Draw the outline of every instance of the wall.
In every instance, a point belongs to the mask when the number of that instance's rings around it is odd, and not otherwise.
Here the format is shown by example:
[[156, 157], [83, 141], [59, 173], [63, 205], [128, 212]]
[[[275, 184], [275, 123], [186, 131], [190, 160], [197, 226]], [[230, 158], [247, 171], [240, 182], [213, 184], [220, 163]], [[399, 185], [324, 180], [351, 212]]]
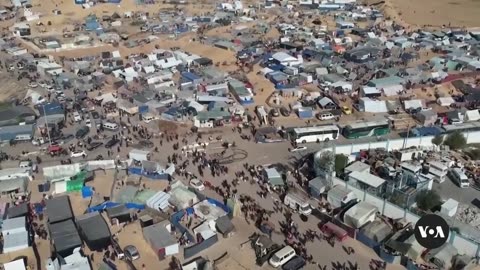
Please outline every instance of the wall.
[[[426, 136], [422, 137], [411, 137], [407, 139], [405, 138], [391, 139], [383, 141], [376, 141], [373, 137], [371, 142], [359, 143], [341, 144], [334, 146], [334, 151], [338, 154], [342, 154], [349, 155], [355, 153], [357, 153], [361, 150], [373, 148], [385, 148], [389, 150], [398, 150], [403, 148], [416, 147], [420, 147], [430, 149], [434, 147], [431, 141], [435, 136]], [[467, 139], [467, 143], [480, 143], [480, 131], [472, 131], [463, 133]]]
[[218, 242], [218, 236], [216, 235], [213, 236], [199, 243], [189, 247], [185, 247], [184, 250], [184, 258], [187, 259], [194, 256], [200, 252], [206, 249], [207, 249], [213, 245]]
[[[395, 219], [402, 218], [414, 224], [418, 221], [420, 217], [406, 209], [403, 209], [396, 205], [381, 198], [375, 196], [357, 188], [347, 184], [349, 183], [337, 178], [333, 178], [333, 185], [339, 185], [344, 186], [351, 190], [356, 194], [358, 199], [364, 201], [368, 202], [377, 207], [382, 215]], [[449, 240], [452, 245], [458, 250], [459, 254], [465, 254], [474, 257], [480, 252], [480, 243], [477, 243], [451, 231]], [[385, 260], [387, 256], [388, 257], [385, 253], [385, 257], [381, 257]]]

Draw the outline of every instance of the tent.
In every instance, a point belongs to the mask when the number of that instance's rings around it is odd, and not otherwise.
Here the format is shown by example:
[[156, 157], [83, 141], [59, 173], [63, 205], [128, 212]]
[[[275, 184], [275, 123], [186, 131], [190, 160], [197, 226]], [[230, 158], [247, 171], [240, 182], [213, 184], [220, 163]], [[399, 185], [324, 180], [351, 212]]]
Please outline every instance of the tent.
[[13, 218], [17, 217], [26, 216], [29, 212], [29, 210], [28, 203], [24, 203], [16, 206], [10, 207], [7, 210], [7, 214], [8, 218]]
[[20, 217], [7, 219], [8, 220], [4, 220], [1, 226], [1, 231], [3, 235], [13, 234], [16, 233], [20, 233], [26, 231], [26, 219], [25, 215]]
[[67, 181], [55, 182], [54, 185], [54, 190], [55, 194], [59, 194], [67, 192], [70, 193], [70, 192], [81, 191], [84, 185], [84, 181], [82, 180], [76, 180], [72, 181]]
[[265, 168], [265, 173], [269, 182], [272, 186], [283, 186], [284, 184], [283, 178], [282, 177], [278, 171], [274, 168], [267, 168], [266, 170]]
[[151, 208], [156, 210], [160, 210], [165, 211], [169, 206], [168, 200], [170, 199], [170, 194], [160, 191], [151, 197], [146, 201], [146, 205]]
[[25, 264], [23, 259], [20, 259], [13, 261], [3, 264], [3, 269], [6, 270], [26, 270]]
[[148, 160], [149, 151], [145, 151], [137, 149], [132, 149], [129, 154], [129, 158], [137, 161], [141, 161]]
[[111, 234], [108, 226], [101, 214], [97, 212], [91, 212], [76, 218], [77, 223], [82, 240], [86, 243], [90, 250], [100, 251], [108, 247], [110, 243]]
[[10, 234], [4, 235], [3, 249], [3, 253], [8, 253], [26, 249], [29, 247], [29, 234], [25, 229], [24, 231]]
[[115, 219], [117, 219], [119, 222], [120, 223], [132, 221], [131, 220], [130, 210], [124, 205], [119, 205], [114, 207], [106, 209], [107, 214], [110, 220]]
[[70, 201], [68, 196], [64, 195], [63, 196], [57, 197], [54, 198], [46, 201], [46, 213], [48, 217], [48, 220], [50, 224], [71, 219], [72, 219], [73, 215]]
[[63, 221], [52, 224], [50, 222], [49, 226], [50, 234], [56, 253], [63, 257], [66, 257], [72, 254], [75, 249], [81, 247], [82, 242], [74, 223], [72, 219], [68, 219]]
[[480, 114], [478, 110], [469, 110], [465, 112], [465, 121], [476, 121], [480, 120]]
[[359, 106], [361, 109], [361, 111], [372, 113], [383, 113], [388, 112], [388, 109], [385, 101], [381, 100], [373, 100], [369, 98], [365, 97], [366, 98], [361, 98], [359, 102]]

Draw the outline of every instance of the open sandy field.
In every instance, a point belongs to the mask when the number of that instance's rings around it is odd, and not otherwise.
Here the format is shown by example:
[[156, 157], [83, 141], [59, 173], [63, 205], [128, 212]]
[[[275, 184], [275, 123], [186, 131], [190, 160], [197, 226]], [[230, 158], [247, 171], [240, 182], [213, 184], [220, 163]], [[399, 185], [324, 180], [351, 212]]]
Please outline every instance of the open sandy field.
[[[405, 0], [387, 0], [384, 6], [385, 12], [394, 19], [399, 22], [401, 21], [414, 27], [414, 28], [433, 27], [440, 27], [444, 25], [448, 26], [449, 24], [453, 27], [480, 27], [480, 17], [478, 17], [478, 12], [480, 9], [480, 0], [431, 0], [427, 1]], [[368, 0], [367, 3], [374, 3], [380, 1], [372, 0]]]

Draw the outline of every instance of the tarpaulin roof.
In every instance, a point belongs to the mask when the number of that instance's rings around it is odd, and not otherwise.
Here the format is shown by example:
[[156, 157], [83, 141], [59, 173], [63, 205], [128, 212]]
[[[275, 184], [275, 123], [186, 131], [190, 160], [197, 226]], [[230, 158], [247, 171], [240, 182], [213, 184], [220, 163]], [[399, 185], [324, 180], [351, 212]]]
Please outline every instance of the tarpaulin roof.
[[46, 201], [46, 211], [48, 218], [49, 223], [53, 223], [62, 221], [73, 218], [73, 215], [70, 202], [69, 197], [64, 195], [64, 196], [55, 197], [55, 198]]
[[102, 215], [97, 212], [93, 212], [77, 217], [77, 224], [79, 228], [82, 239], [86, 242], [90, 249], [96, 250], [101, 249], [107, 247], [97, 243], [101, 242], [103, 244], [107, 244], [111, 236], [109, 228]]
[[56, 252], [63, 256], [67, 256], [74, 249], [81, 246], [82, 242], [79, 235], [74, 223], [72, 220], [65, 220], [65, 221], [54, 223], [56, 224], [49, 224], [50, 233]]

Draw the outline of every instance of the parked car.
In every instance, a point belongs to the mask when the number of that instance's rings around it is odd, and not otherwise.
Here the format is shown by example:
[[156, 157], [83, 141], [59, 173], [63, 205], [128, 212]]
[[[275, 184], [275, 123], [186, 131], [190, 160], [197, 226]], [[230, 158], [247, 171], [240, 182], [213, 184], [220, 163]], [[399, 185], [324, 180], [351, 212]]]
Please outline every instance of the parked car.
[[105, 148], [110, 148], [114, 146], [120, 142], [118, 139], [113, 138], [111, 139], [105, 144]]
[[282, 266], [282, 270], [296, 270], [303, 269], [304, 266], [305, 268], [306, 262], [302, 257], [295, 255], [297, 256], [295, 256], [285, 264]]
[[93, 119], [99, 119], [100, 117], [99, 113], [95, 111], [92, 111], [91, 114]]
[[124, 254], [125, 256], [128, 260], [132, 261], [136, 260], [140, 258], [140, 255], [137, 248], [135, 246], [131, 245], [127, 245], [124, 249]]
[[81, 150], [77, 150], [77, 151], [70, 152], [72, 153], [70, 154], [71, 158], [86, 157], [87, 155], [87, 153], [83, 150], [79, 151]]
[[342, 108], [341, 108], [343, 113], [346, 115], [348, 115], [352, 114], [352, 112], [351, 108], [350, 108], [346, 106], [342, 106]]
[[280, 115], [279, 111], [277, 110], [279, 109], [274, 108], [272, 109], [271, 109], [270, 113], [272, 117], [279, 117]]
[[89, 133], [90, 129], [88, 126], [84, 126], [82, 127], [76, 132], [75, 136], [77, 139], [81, 139], [85, 137]]
[[289, 110], [285, 107], [281, 107], [280, 110], [281, 114], [286, 117], [287, 117], [291, 114], [290, 110]]
[[205, 187], [202, 181], [198, 179], [192, 179], [190, 182], [190, 186], [191, 186], [196, 189], [196, 190], [201, 191], [205, 190]]
[[85, 123], [87, 127], [91, 128], [92, 126], [91, 120], [90, 119], [86, 119]]
[[38, 84], [32, 81], [33, 82], [31, 82], [27, 85], [31, 88], [37, 88], [38, 86]]
[[91, 151], [101, 146], [102, 144], [103, 146], [103, 142], [92, 142], [87, 146], [87, 150], [90, 151]]

